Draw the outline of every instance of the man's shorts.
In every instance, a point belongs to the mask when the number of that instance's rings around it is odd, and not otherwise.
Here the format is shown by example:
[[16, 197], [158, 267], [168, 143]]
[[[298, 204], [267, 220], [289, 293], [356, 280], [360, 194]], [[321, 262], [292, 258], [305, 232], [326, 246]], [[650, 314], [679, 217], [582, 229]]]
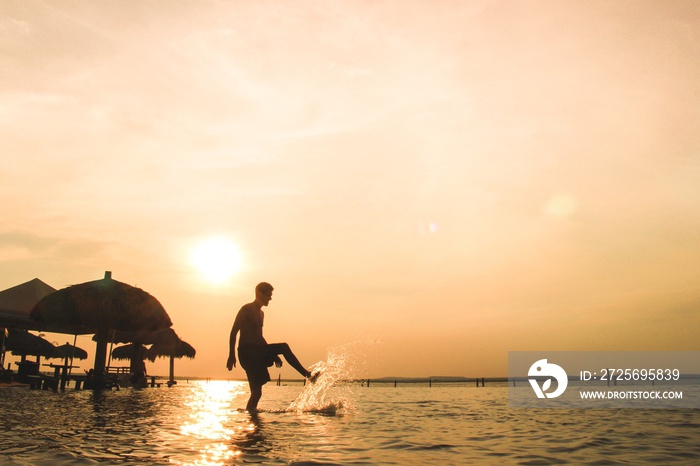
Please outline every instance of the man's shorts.
[[271, 380], [269, 372], [267, 368], [273, 365], [279, 353], [275, 344], [269, 345], [247, 345], [238, 347], [238, 356], [241, 367], [245, 370], [249, 383], [253, 385], [257, 385], [261, 386]]

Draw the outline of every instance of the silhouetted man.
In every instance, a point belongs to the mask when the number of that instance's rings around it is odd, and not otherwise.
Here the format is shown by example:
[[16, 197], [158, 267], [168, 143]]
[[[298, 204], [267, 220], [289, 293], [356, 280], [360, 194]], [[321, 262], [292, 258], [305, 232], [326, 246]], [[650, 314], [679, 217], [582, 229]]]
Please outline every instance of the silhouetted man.
[[238, 354], [240, 362], [247, 375], [251, 393], [246, 408], [250, 413], [255, 413], [262, 394], [262, 386], [271, 379], [267, 368], [275, 364], [277, 368], [282, 366], [282, 362], [278, 355], [283, 355], [286, 361], [304, 377], [314, 382], [318, 374], [312, 375], [299, 361], [292, 351], [287, 343], [280, 343], [268, 344], [263, 336], [263, 326], [264, 314], [262, 307], [267, 306], [272, 298], [273, 287], [269, 283], [263, 282], [257, 285], [255, 289], [255, 300], [245, 305], [239, 310], [234, 322], [230, 335], [230, 347], [227, 368], [230, 372], [236, 365], [235, 347], [238, 331], [241, 335], [238, 350]]

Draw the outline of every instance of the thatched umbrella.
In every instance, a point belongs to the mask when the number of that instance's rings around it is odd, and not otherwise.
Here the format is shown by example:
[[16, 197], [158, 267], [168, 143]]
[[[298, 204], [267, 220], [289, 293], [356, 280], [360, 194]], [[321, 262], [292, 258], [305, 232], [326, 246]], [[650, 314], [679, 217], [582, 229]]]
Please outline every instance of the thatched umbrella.
[[83, 349], [66, 342], [64, 345], [61, 345], [56, 348], [58, 350], [61, 359], [72, 359], [76, 358], [82, 360], [87, 359], [88, 355], [87, 351]]
[[8, 336], [6, 342], [6, 349], [16, 356], [21, 356], [21, 363], [24, 364], [28, 355], [37, 356], [36, 363], [31, 363], [27, 362], [26, 364], [36, 364], [37, 371], [41, 356], [50, 358], [58, 356], [58, 352], [56, 348], [53, 344], [41, 337], [30, 333], [26, 330], [8, 329]]
[[136, 373], [143, 370], [144, 366], [143, 362], [146, 358], [146, 354], [147, 348], [143, 345], [139, 343], [131, 343], [114, 348], [111, 352], [111, 358], [119, 360], [130, 360], [130, 373]]
[[121, 360], [130, 360], [134, 358], [141, 358], [141, 360], [145, 359], [146, 347], [140, 344], [132, 343], [116, 347], [111, 351], [111, 355], [112, 359]]
[[[40, 357], [56, 357], [58, 353], [54, 345], [40, 336], [34, 335], [25, 330], [11, 329], [8, 330], [8, 336], [6, 342], [6, 349], [16, 356], [21, 356], [17, 374], [19, 381], [26, 381], [25, 377], [29, 375], [35, 375], [39, 373]], [[35, 362], [25, 360], [27, 355], [32, 355], [37, 357]]]
[[[109, 339], [112, 346], [116, 343], [128, 343], [130, 344], [112, 349], [110, 346], [110, 357], [117, 359], [129, 359], [131, 370], [141, 366], [145, 356], [146, 348], [142, 345], [149, 345], [163, 339], [163, 335], [173, 331], [169, 328], [156, 331], [125, 331], [113, 330], [109, 332]], [[114, 351], [117, 351], [116, 355], [129, 355], [126, 357], [116, 357]], [[143, 351], [141, 352], [133, 351], [132, 349], [138, 349]], [[95, 337], [92, 338], [96, 341]]]
[[136, 331], [154, 331], [171, 327], [172, 322], [163, 307], [155, 297], [140, 289], [112, 279], [111, 272], [106, 272], [104, 279], [84, 283], [67, 287], [45, 297], [33, 308], [30, 315], [32, 319], [42, 323], [48, 331], [76, 334], [81, 333], [95, 333], [97, 344], [94, 367], [96, 387], [100, 388], [105, 385], [105, 365], [109, 330]]
[[59, 358], [63, 360], [64, 366], [68, 368], [68, 374], [72, 373], [73, 360], [76, 358], [82, 360], [87, 359], [88, 353], [83, 349], [66, 342], [65, 344], [57, 347], [58, 356], [55, 356], [55, 358]]
[[165, 328], [154, 331], [149, 330], [131, 331], [123, 331], [117, 330], [110, 332], [110, 338], [113, 343], [140, 343], [144, 345], [149, 345], [170, 337], [168, 336], [175, 333], [171, 328]]
[[146, 375], [145, 356], [147, 348], [139, 343], [132, 343], [120, 346], [119, 346], [111, 350], [111, 358], [118, 360], [130, 360], [129, 373], [129, 380], [133, 387], [146, 387]]
[[174, 377], [174, 359], [185, 357], [192, 359], [196, 356], [196, 350], [190, 344], [180, 339], [172, 329], [161, 332], [162, 338], [151, 346], [146, 353], [146, 357], [153, 363], [157, 357], [170, 357], [170, 368], [168, 386], [175, 384]]

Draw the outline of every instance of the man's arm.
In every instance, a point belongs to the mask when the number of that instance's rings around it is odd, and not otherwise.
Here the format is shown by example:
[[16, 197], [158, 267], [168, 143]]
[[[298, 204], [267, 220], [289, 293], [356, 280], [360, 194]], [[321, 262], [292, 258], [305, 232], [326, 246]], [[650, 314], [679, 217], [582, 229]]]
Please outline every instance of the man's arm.
[[243, 313], [241, 309], [237, 315], [235, 320], [230, 334], [229, 343], [229, 354], [226, 367], [230, 372], [236, 365], [236, 360], [235, 351], [237, 335], [241, 328], [243, 319]]

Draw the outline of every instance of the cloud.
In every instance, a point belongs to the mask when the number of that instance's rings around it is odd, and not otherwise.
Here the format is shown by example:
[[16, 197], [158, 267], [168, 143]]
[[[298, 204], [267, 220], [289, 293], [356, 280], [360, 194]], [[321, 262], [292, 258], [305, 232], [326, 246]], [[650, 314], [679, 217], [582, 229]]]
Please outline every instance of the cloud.
[[[0, 237], [0, 248], [13, 272], [21, 261], [27, 269], [50, 269], [57, 281], [115, 264], [135, 281], [172, 280], [168, 271], [194, 237], [218, 231], [236, 238], [253, 265], [245, 279], [267, 272], [301, 297], [327, 289], [345, 309], [370, 309], [377, 317], [409, 315], [439, 339], [440, 329], [431, 326], [425, 310], [440, 307], [457, 332], [477, 312], [493, 314], [492, 329], [518, 313], [555, 315], [558, 326], [582, 308], [622, 309], [624, 324], [630, 298], [641, 287], [656, 297], [696, 282], [698, 214], [697, 101], [700, 72], [694, 17], [683, 12], [688, 4], [661, 8], [551, 2], [532, 5], [492, 2], [360, 2], [288, 3], [172, 1], [165, 9], [158, 3], [108, 4], [11, 2], [0, 4], [0, 214], [13, 226]], [[162, 288], [187, 324], [186, 288]], [[300, 298], [301, 318], [318, 322], [321, 311]]]
[[19, 261], [32, 262], [63, 262], [67, 257], [75, 265], [89, 262], [92, 258], [103, 254], [109, 247], [109, 243], [97, 240], [85, 238], [79, 238], [67, 239], [56, 236], [48, 236], [15, 230], [0, 232], [0, 262], [15, 263]]

